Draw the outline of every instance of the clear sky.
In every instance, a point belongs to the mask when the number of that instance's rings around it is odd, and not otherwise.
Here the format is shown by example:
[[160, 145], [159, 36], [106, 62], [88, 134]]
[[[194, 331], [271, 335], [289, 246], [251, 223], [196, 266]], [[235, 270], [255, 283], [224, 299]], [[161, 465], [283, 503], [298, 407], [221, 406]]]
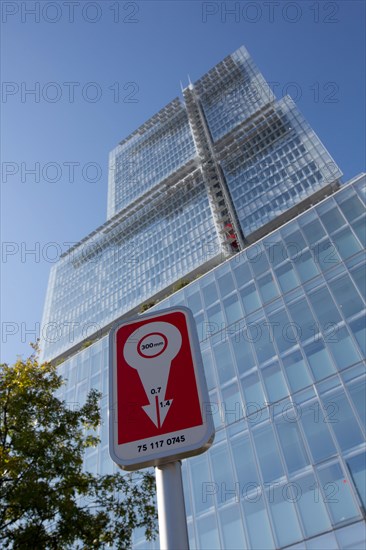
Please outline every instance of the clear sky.
[[186, 87], [189, 75], [193, 82], [241, 45], [245, 45], [278, 97], [289, 93], [344, 172], [344, 181], [365, 170], [365, 1], [244, 1], [240, 2], [162, 1], [4, 1], [0, 2], [2, 23], [1, 54], [2, 91], [1, 104], [1, 232], [2, 246], [1, 269], [1, 359], [11, 363], [19, 353], [27, 356], [41, 320], [50, 267], [62, 253], [106, 220], [108, 153], [120, 141], [181, 92], [180, 81]]

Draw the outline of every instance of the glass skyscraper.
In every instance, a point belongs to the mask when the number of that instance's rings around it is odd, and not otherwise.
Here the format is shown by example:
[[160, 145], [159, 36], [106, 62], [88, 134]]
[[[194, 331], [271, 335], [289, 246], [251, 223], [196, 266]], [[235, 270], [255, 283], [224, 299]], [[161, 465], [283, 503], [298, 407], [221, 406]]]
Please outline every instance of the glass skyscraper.
[[94, 339], [102, 336], [115, 319], [139, 310], [142, 303], [161, 299], [182, 277], [191, 280], [247, 246], [337, 187], [341, 172], [289, 97], [277, 101], [265, 81], [243, 47], [215, 67], [194, 84], [190, 84], [183, 92], [184, 101], [175, 99], [117, 146], [111, 153], [109, 165], [108, 221], [66, 253], [51, 271], [43, 322], [45, 357], [50, 358], [64, 354], [89, 336]]
[[[207, 453], [184, 461], [183, 474], [191, 549], [352, 549], [365, 547], [366, 472], [365, 417], [365, 272], [364, 268], [366, 179], [364, 175], [340, 185], [341, 172], [289, 97], [277, 100], [243, 47], [183, 91], [183, 101], [176, 99], [118, 145], [111, 154], [107, 222], [65, 254], [51, 272], [43, 322], [43, 357], [59, 362], [59, 370], [67, 382], [60, 395], [69, 403], [82, 403], [90, 387], [102, 390], [101, 445], [86, 452], [85, 469], [106, 474], [116, 468], [109, 458], [107, 408], [108, 328], [116, 319], [136, 314], [144, 303], [157, 309], [184, 304], [193, 310], [198, 330], [210, 396], [207, 413], [213, 415], [216, 427], [215, 443]], [[135, 547], [141, 549], [158, 547], [157, 542], [150, 545], [136, 532]], [[191, 283], [176, 291], [179, 280]]]

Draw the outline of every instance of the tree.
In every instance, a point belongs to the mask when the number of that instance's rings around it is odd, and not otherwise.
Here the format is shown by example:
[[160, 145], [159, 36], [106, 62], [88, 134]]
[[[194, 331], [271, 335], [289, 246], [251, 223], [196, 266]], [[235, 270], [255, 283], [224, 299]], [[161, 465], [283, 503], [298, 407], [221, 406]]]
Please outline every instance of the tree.
[[92, 390], [89, 394], [84, 405], [75, 410], [70, 410], [65, 402], [58, 399], [53, 393], [62, 386], [63, 382], [55, 367], [48, 363], [39, 364], [36, 354], [24, 361], [19, 360], [12, 366], [2, 364], [0, 370], [0, 546], [15, 549], [62, 549], [72, 547], [90, 549], [108, 547], [112, 542], [120, 549], [130, 548], [132, 533], [135, 528], [144, 528], [146, 538], [150, 540], [156, 537], [156, 512], [154, 503], [155, 485], [154, 478], [150, 473], [120, 474], [98, 476], [83, 471], [83, 455], [87, 448], [97, 445], [99, 441], [95, 431], [100, 421], [98, 402], [101, 394]]

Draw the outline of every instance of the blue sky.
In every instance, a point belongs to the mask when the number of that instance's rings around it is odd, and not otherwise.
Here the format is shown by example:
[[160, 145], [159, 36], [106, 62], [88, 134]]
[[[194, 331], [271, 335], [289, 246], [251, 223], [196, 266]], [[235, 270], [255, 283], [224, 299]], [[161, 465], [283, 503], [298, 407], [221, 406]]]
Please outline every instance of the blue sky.
[[187, 86], [189, 74], [192, 82], [241, 45], [245, 45], [278, 97], [289, 93], [344, 172], [344, 181], [365, 170], [365, 3], [361, 1], [274, 1], [211, 2], [189, 1], [47, 1], [10, 1], [1, 2], [2, 17], [1, 60], [2, 84], [1, 109], [1, 232], [2, 246], [1, 269], [1, 359], [12, 363], [18, 354], [29, 355], [29, 341], [34, 340], [41, 318], [50, 268], [62, 252], [106, 221], [108, 153], [121, 140], [180, 93], [180, 82]]

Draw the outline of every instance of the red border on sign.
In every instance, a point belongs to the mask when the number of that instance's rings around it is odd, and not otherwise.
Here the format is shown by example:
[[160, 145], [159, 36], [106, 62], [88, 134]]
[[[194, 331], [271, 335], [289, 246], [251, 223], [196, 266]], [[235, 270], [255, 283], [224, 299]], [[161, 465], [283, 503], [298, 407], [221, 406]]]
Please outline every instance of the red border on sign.
[[[117, 391], [117, 399], [118, 445], [183, 430], [203, 424], [202, 416], [190, 343], [186, 318], [183, 312], [178, 311], [139, 321], [121, 327], [116, 333]], [[182, 345], [176, 357], [172, 360], [168, 382], [165, 396], [161, 395], [161, 400], [171, 400], [172, 404], [161, 428], [157, 427], [148, 416], [142, 407], [150, 404], [137, 370], [129, 366], [124, 359], [123, 352], [124, 345], [135, 330], [147, 324], [158, 321], [170, 323], [179, 329], [182, 337]]]

